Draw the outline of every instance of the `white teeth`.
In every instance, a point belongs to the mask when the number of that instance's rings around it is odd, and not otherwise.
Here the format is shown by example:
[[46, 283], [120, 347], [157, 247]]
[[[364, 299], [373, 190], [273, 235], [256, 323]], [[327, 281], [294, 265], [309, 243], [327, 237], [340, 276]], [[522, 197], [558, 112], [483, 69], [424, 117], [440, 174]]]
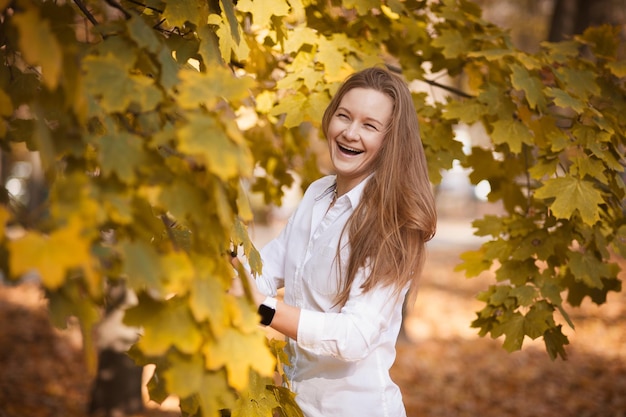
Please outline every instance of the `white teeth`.
[[341, 149], [354, 154], [359, 154], [363, 152], [364, 151], [352, 148], [347, 147], [340, 144], [337, 145], [341, 148]]

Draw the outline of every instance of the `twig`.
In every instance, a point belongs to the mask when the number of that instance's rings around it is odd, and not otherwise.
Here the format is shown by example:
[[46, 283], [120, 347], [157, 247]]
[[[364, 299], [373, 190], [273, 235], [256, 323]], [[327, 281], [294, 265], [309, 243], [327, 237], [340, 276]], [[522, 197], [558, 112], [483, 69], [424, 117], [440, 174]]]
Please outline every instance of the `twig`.
[[98, 26], [99, 23], [93, 15], [87, 8], [84, 3], [80, 0], [73, 0], [74, 2], [81, 11], [85, 16], [94, 26]]
[[113, 8], [118, 10], [123, 14], [126, 19], [129, 19], [133, 16], [127, 11], [119, 4], [114, 0], [105, 0], [106, 3]]
[[[432, 86], [437, 87], [462, 97], [467, 98], [475, 98], [475, 97], [463, 91], [453, 87], [439, 83], [439, 82], [425, 78], [423, 78], [418, 80], [421, 81]], [[389, 70], [398, 74], [402, 74], [402, 68], [392, 65], [386, 65]]]

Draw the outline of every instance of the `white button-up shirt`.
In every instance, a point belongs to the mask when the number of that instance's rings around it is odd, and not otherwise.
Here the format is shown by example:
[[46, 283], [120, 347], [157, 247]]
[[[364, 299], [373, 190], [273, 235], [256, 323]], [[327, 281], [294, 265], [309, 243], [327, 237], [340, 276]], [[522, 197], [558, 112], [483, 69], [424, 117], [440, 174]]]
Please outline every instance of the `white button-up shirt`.
[[335, 184], [335, 176], [326, 176], [310, 185], [298, 207], [279, 236], [262, 248], [263, 271], [257, 282], [258, 289], [266, 295], [275, 296], [278, 289], [284, 287], [284, 300], [287, 304], [301, 308], [297, 342], [289, 338], [286, 350], [292, 364], [285, 369], [298, 403], [306, 417], [402, 417], [406, 415], [399, 388], [390, 378], [389, 370], [395, 359], [395, 346], [402, 319], [402, 304], [406, 289], [399, 293], [390, 287], [377, 287], [366, 293], [360, 288], [366, 277], [364, 270], [358, 273], [351, 288], [349, 300], [342, 306], [335, 306], [335, 298], [338, 292], [338, 277], [336, 253], [340, 238], [342, 242], [341, 260], [345, 269], [350, 250], [347, 241], [347, 232], [341, 236], [344, 225], [360, 201], [366, 180], [338, 199], [329, 210]]

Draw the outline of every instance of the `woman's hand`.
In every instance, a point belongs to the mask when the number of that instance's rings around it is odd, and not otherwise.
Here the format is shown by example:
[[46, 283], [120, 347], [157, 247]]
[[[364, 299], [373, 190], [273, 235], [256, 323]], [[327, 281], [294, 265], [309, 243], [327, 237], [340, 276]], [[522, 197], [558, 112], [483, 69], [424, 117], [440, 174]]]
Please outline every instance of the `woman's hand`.
[[229, 293], [238, 297], [244, 296], [249, 294], [251, 299], [257, 308], [264, 300], [265, 296], [258, 291], [255, 280], [239, 260], [236, 256], [232, 256], [230, 261], [237, 273], [229, 290]]

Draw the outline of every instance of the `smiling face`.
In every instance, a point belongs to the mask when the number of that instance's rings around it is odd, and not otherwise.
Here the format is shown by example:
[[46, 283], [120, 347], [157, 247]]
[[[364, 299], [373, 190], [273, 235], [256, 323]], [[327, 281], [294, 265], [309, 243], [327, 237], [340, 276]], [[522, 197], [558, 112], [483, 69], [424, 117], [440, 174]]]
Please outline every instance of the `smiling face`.
[[391, 120], [393, 105], [392, 98], [377, 90], [365, 88], [352, 88], [342, 98], [337, 109], [332, 116], [327, 131], [327, 136], [331, 160], [337, 175], [338, 194], [342, 194], [350, 190], [365, 178], [372, 172], [374, 162], [383, 143], [386, 131]]

